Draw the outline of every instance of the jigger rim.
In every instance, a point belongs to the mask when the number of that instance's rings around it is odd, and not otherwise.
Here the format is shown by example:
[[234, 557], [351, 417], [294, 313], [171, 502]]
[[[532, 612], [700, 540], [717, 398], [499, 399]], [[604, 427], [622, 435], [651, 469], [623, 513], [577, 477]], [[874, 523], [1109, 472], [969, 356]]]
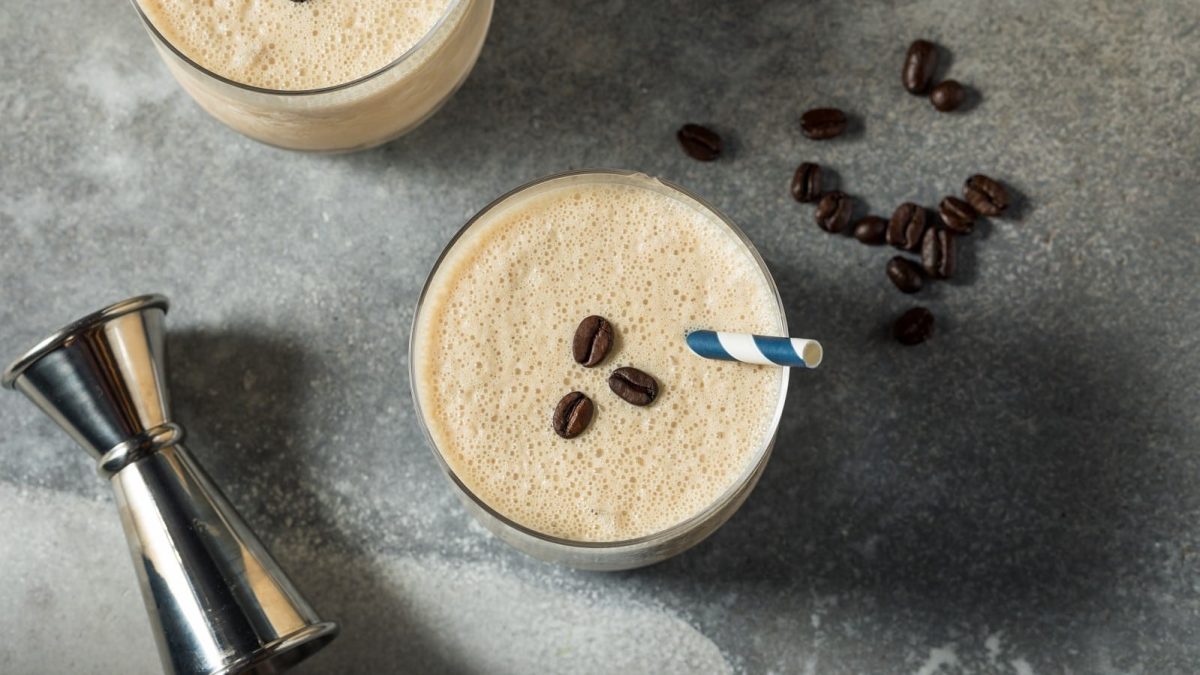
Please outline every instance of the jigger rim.
[[[253, 652], [213, 673], [211, 675], [239, 675], [244, 673], [257, 672], [256, 668], [280, 658], [287, 660], [280, 672], [286, 670], [313, 655], [340, 634], [340, 625], [334, 621], [319, 621], [265, 644]], [[272, 670], [262, 672], [276, 672]]]
[[151, 308], [161, 309], [165, 313], [169, 308], [169, 302], [166, 296], [159, 294], [146, 294], [129, 298], [109, 305], [85, 316], [61, 328], [42, 340], [9, 365], [0, 379], [0, 385], [10, 389], [14, 388], [16, 381], [26, 369], [46, 355], [63, 346], [74, 337], [96, 326], [121, 316]]

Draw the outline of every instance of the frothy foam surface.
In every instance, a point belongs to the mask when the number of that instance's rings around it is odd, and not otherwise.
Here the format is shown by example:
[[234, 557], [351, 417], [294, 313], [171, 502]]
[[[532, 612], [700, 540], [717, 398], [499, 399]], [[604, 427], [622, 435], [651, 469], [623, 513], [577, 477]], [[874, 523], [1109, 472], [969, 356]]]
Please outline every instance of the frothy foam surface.
[[[782, 326], [772, 290], [748, 250], [710, 213], [645, 186], [597, 182], [544, 186], [541, 193], [512, 199], [488, 213], [451, 249], [430, 286], [414, 337], [418, 396], [434, 441], [456, 475], [477, 496], [505, 516], [539, 532], [578, 541], [619, 541], [654, 533], [679, 523], [711, 504], [740, 478], [765, 442], [778, 400], [781, 378], [779, 368], [704, 360], [689, 353], [683, 338], [693, 328], [778, 334]], [[606, 360], [596, 368], [583, 368], [572, 359], [571, 340], [579, 321], [592, 313], [607, 317], [616, 328], [617, 340]], [[585, 392], [597, 405], [591, 425], [580, 437], [567, 440], [555, 435], [549, 419], [560, 397], [574, 390]], [[624, 402], [609, 390], [606, 377], [619, 366], [633, 366], [654, 375], [661, 385], [657, 401], [643, 409]]]
[[138, 0], [144, 12], [166, 40], [188, 57], [209, 70], [237, 82], [270, 89], [295, 91], [322, 88], [352, 81], [376, 71], [400, 57], [430, 31], [449, 6], [451, 0], [309, 0], [301, 3], [288, 0]]

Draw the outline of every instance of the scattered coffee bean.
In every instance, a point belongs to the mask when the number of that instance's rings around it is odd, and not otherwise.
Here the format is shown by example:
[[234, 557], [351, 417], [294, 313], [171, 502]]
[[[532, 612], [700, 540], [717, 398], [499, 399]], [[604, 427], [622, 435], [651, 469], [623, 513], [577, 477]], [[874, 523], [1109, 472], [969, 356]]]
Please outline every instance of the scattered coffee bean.
[[658, 384], [654, 378], [648, 374], [635, 368], [629, 367], [623, 367], [615, 370], [608, 379], [608, 385], [615, 394], [624, 400], [636, 406], [644, 406], [650, 404], [656, 399], [658, 392]]
[[701, 161], [712, 161], [718, 158], [722, 150], [722, 141], [719, 135], [706, 127], [694, 124], [686, 124], [677, 131], [677, 138], [686, 153], [694, 159]]
[[791, 193], [795, 200], [802, 202], [813, 202], [821, 195], [821, 167], [814, 163], [805, 162], [799, 165], [794, 174], [791, 186]]
[[592, 367], [602, 362], [607, 355], [613, 343], [614, 333], [611, 323], [602, 317], [593, 315], [585, 318], [578, 326], [573, 339], [573, 356], [578, 363], [586, 367]]
[[930, 227], [926, 232], [923, 238], [921, 249], [922, 265], [926, 272], [933, 278], [947, 279], [953, 275], [955, 264], [954, 234], [946, 229]]
[[880, 244], [884, 243], [888, 224], [887, 220], [878, 216], [867, 216], [856, 223], [853, 232], [856, 239], [865, 244]]
[[557, 405], [552, 417], [552, 424], [556, 433], [563, 438], [574, 438], [583, 432], [591, 421], [594, 411], [594, 404], [587, 396], [580, 392], [576, 391], [565, 395]]
[[843, 192], [837, 191], [830, 191], [822, 195], [818, 203], [815, 215], [816, 223], [824, 230], [831, 233], [840, 232], [849, 222], [853, 206], [851, 198]]
[[904, 345], [917, 345], [927, 340], [933, 335], [934, 323], [934, 317], [930, 311], [923, 307], [914, 307], [906, 312], [897, 319], [893, 325], [893, 337]]
[[802, 133], [809, 138], [816, 140], [823, 140], [835, 137], [843, 133], [847, 129], [848, 121], [844, 112], [835, 108], [819, 108], [809, 110], [802, 115], [801, 120]]
[[965, 99], [965, 88], [958, 82], [954, 80], [945, 80], [936, 85], [930, 93], [930, 100], [935, 109], [941, 112], [948, 112], [958, 109]]
[[963, 194], [967, 202], [980, 214], [987, 216], [998, 216], [1009, 206], [1010, 201], [1008, 193], [1003, 185], [991, 178], [977, 173], [964, 183]]
[[977, 213], [974, 208], [968, 203], [954, 196], [946, 196], [939, 204], [939, 214], [942, 221], [949, 229], [962, 234], [971, 234]]
[[920, 245], [922, 236], [926, 227], [926, 210], [922, 207], [907, 201], [896, 208], [889, 222], [886, 238], [887, 243], [904, 250], [915, 251]]
[[895, 256], [888, 263], [886, 269], [889, 278], [899, 290], [905, 293], [914, 293], [920, 290], [923, 284], [920, 267], [910, 259], [900, 256]]
[[905, 88], [912, 94], [921, 94], [927, 91], [935, 72], [937, 64], [937, 50], [933, 44], [925, 40], [917, 40], [912, 43], [907, 51], [902, 74], [902, 81]]

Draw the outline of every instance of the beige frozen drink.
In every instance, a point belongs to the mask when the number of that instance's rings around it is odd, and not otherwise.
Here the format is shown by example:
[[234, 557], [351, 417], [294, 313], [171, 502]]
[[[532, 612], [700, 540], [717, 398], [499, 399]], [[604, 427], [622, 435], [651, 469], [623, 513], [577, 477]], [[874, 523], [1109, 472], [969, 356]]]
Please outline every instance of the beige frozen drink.
[[238, 131], [269, 144], [300, 150], [339, 151], [358, 149], [382, 143], [414, 127], [435, 111], [465, 78], [480, 51], [490, 19], [493, 0], [307, 0], [299, 3], [291, 0], [136, 0], [167, 64], [183, 87], [210, 113]]
[[[648, 176], [584, 175], [553, 181], [509, 197], [480, 216], [448, 250], [429, 282], [413, 331], [415, 393], [431, 439], [453, 474], [477, 498], [504, 517], [543, 535], [579, 542], [619, 542], [658, 533], [686, 521], [719, 500], [748, 475], [771, 442], [782, 394], [783, 368], [704, 360], [687, 351], [683, 337], [689, 329], [703, 328], [783, 335], [784, 324], [774, 287], [756, 258], [717, 216]], [[610, 321], [615, 339], [601, 364], [585, 368], [572, 357], [572, 339], [581, 320], [595, 314]], [[561, 398], [573, 390], [584, 394], [595, 404], [592, 419], [580, 435], [565, 439], [553, 429], [552, 414]], [[628, 366], [652, 375], [659, 387], [650, 405], [635, 405], [613, 392], [608, 381], [614, 370]]]

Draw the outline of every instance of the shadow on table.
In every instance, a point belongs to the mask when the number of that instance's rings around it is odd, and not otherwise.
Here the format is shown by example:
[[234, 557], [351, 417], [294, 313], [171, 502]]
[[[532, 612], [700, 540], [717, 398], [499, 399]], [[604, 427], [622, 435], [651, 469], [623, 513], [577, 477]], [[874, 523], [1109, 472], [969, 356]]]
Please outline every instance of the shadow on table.
[[[570, 2], [536, 0], [524, 4], [496, 2], [489, 34], [477, 64], [463, 86], [438, 113], [413, 132], [378, 149], [327, 159], [379, 172], [395, 165], [420, 169], [423, 175], [445, 175], [444, 182], [453, 187], [465, 151], [470, 155], [477, 189], [480, 175], [496, 176], [505, 188], [553, 172], [590, 167], [639, 168], [648, 172], [672, 174], [697, 168], [679, 149], [674, 132], [684, 122], [700, 123], [721, 131], [727, 142], [722, 162], [735, 161], [747, 139], [739, 137], [748, 116], [762, 117], [760, 83], [767, 82], [782, 92], [794, 86], [775, 77], [779, 71], [797, 70], [820, 60], [825, 70], [834, 56], [820, 53], [819, 46], [778, 18], [805, 11], [794, 3], [752, 1], [744, 3], [690, 3]], [[780, 138], [799, 135], [795, 109], [768, 112], [778, 118]], [[856, 117], [848, 135], [861, 136], [862, 120]], [[805, 31], [818, 31], [826, 28], [809, 22]], [[515, 159], [510, 148], [529, 148]], [[515, 165], [532, 175], [512, 175]], [[661, 131], [646, 125], [661, 119]], [[542, 167], [529, 164], [544, 159]]]
[[[1123, 398], [1122, 391], [1154, 392], [1155, 380], [1139, 368], [1133, 343], [1113, 334], [1051, 334], [1000, 315], [981, 315], [971, 333], [994, 336], [975, 346], [956, 340], [954, 317], [939, 317], [939, 332], [929, 344], [906, 348], [892, 341], [882, 320], [866, 340], [858, 331], [867, 316], [882, 315], [871, 301], [829, 289], [790, 303], [789, 316], [809, 318], [802, 330], [827, 338], [825, 362], [818, 371], [796, 373], [775, 453], [754, 495], [723, 529], [690, 553], [629, 575], [679, 588], [731, 588], [750, 584], [821, 597], [862, 594], [882, 609], [938, 617], [939, 628], [1019, 610], [1035, 616], [1086, 617], [1120, 585], [1137, 586], [1141, 572], [1126, 541], [1133, 523], [1151, 524], [1178, 477], [1151, 468], [1149, 422]], [[787, 271], [779, 277], [786, 298], [803, 282]]]
[[168, 348], [175, 415], [188, 429], [191, 448], [250, 525], [271, 549], [284, 569], [323, 618], [339, 621], [343, 633], [296, 672], [394, 672], [400, 666], [416, 672], [458, 672], [450, 647], [409, 614], [410, 606], [397, 584], [366, 553], [358, 534], [336, 518], [337, 497], [321, 490], [322, 465], [333, 459], [330, 449], [315, 442], [323, 434], [311, 428], [308, 407], [319, 393], [310, 393], [323, 365], [320, 355], [306, 351], [299, 343], [263, 326], [238, 326], [222, 331], [179, 330], [168, 334]]

